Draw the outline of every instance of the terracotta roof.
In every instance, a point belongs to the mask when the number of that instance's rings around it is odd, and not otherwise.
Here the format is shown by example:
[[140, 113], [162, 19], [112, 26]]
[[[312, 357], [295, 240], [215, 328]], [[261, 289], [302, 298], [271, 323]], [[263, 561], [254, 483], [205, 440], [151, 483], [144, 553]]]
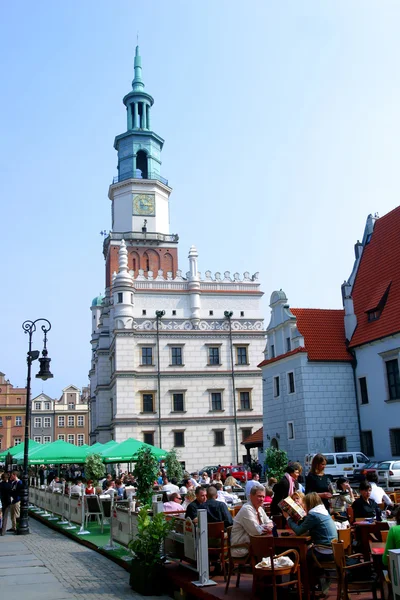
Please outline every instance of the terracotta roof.
[[304, 347], [300, 347], [291, 351], [278, 356], [270, 359], [267, 359], [261, 362], [258, 366], [259, 367], [276, 362], [282, 359], [300, 352], [307, 352], [307, 351]]
[[250, 444], [263, 443], [263, 428], [260, 428], [260, 429], [256, 431], [242, 441], [242, 444]]
[[[364, 248], [352, 292], [355, 313], [357, 317], [357, 326], [350, 343], [351, 348], [396, 333], [400, 331], [400, 207], [397, 208], [377, 220], [370, 241]], [[368, 315], [366, 311], [370, 310], [379, 295], [383, 296], [391, 281], [386, 301], [379, 318], [373, 321], [368, 321]]]
[[347, 351], [344, 324], [344, 309], [335, 310], [325, 309], [312, 309], [290, 308], [291, 312], [297, 317], [297, 327], [304, 338], [305, 342], [305, 346], [310, 361], [351, 361], [353, 356]]

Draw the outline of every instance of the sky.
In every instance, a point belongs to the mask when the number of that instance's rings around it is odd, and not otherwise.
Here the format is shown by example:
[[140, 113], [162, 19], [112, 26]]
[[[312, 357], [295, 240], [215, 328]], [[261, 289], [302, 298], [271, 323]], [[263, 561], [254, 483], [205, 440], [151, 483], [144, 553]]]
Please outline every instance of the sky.
[[[368, 213], [383, 215], [398, 206], [400, 138], [399, 34], [400, 5], [399, 1], [337, 0], [253, 0], [245, 4], [240, 0], [112, 0], [72, 0], [65, 2], [20, 0], [0, 7], [0, 167], [2, 290], [0, 297], [0, 369], [14, 386], [25, 386], [27, 338], [21, 323], [43, 317], [52, 321], [47, 343], [54, 380], [33, 380], [32, 393], [58, 397], [67, 385], [87, 386], [90, 363], [91, 299], [105, 290], [101, 231], [111, 229], [111, 209], [107, 191], [118, 164], [113, 138], [126, 130], [126, 113], [121, 99], [132, 88], [134, 48], [139, 34], [145, 89], [153, 96], [152, 127], [164, 140], [162, 172], [171, 185], [171, 232], [180, 234], [180, 269], [188, 271], [187, 252], [193, 243], [199, 251], [199, 271], [260, 272], [265, 320], [269, 320], [269, 298], [274, 289], [284, 289], [292, 307], [341, 308], [341, 283], [351, 274], [355, 242], [362, 237]], [[41, 331], [34, 334], [34, 349], [42, 350]]]

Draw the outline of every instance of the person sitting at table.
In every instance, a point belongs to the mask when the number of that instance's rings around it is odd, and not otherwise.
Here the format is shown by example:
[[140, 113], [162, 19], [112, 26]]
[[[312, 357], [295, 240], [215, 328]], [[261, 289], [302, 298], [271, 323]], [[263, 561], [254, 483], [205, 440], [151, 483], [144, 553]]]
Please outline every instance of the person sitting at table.
[[292, 494], [291, 497], [301, 508], [305, 509], [304, 498], [305, 498], [305, 494], [299, 490], [298, 490]]
[[190, 489], [194, 491], [195, 488], [194, 487], [190, 479], [189, 478], [183, 480], [183, 485], [180, 487], [179, 492], [183, 494], [186, 494]]
[[198, 486], [195, 490], [195, 500], [193, 501], [187, 506], [185, 514], [185, 518], [189, 517], [192, 521], [197, 519], [197, 512], [199, 508], [207, 508], [203, 505], [207, 502], [207, 493], [205, 488]]
[[207, 519], [209, 523], [224, 522], [225, 529], [228, 527], [233, 525], [233, 520], [228, 508], [226, 504], [217, 500], [217, 496], [218, 494], [217, 489], [213, 486], [209, 486], [207, 490], [207, 501], [205, 507], [207, 511]]
[[396, 520], [396, 525], [391, 527], [390, 528], [388, 534], [384, 552], [383, 557], [383, 564], [388, 567], [388, 551], [394, 549], [400, 549], [400, 510], [398, 507], [394, 512]]
[[273, 494], [274, 494], [271, 505], [271, 515], [281, 515], [282, 511], [278, 505], [285, 498], [292, 495], [298, 488], [297, 480], [301, 472], [302, 468], [298, 462], [288, 463], [285, 474], [278, 483], [275, 484], [273, 488]]
[[273, 490], [269, 488], [265, 488], [265, 491], [264, 504], [271, 504], [273, 500], [274, 494]]
[[239, 485], [238, 481], [235, 479], [233, 475], [229, 474], [224, 483], [225, 486], [231, 486], [229, 487], [237, 486]]
[[217, 471], [212, 474], [212, 479], [211, 484], [212, 484], [217, 481], [222, 481], [221, 474], [221, 473]]
[[274, 488], [274, 487], [278, 482], [277, 478], [273, 477], [269, 477], [268, 482], [268, 487], [272, 489]]
[[179, 492], [179, 488], [176, 484], [176, 482], [175, 478], [169, 482], [168, 478], [166, 475], [163, 479], [163, 485], [161, 489], [161, 491], [166, 492], [169, 494], [176, 492], [180, 493]]
[[383, 503], [387, 506], [393, 506], [393, 503], [390, 498], [385, 492], [383, 488], [377, 485], [378, 483], [378, 477], [376, 472], [368, 472], [366, 476], [366, 480], [371, 484], [371, 493], [370, 498], [374, 500], [378, 505]]
[[250, 489], [250, 496], [248, 500], [234, 518], [231, 534], [231, 553], [233, 557], [244, 557], [249, 553], [250, 536], [256, 536], [271, 532], [274, 526], [273, 522], [266, 514], [262, 507], [265, 495], [265, 489], [261, 484], [257, 483]]
[[95, 494], [95, 490], [93, 486], [93, 480], [88, 480], [87, 483], [85, 491], [86, 496], [87, 495], [91, 495]]
[[366, 481], [361, 481], [359, 487], [360, 497], [353, 502], [352, 507], [355, 520], [356, 519], [365, 518], [376, 518], [380, 519], [381, 512], [377, 504], [371, 497], [372, 488], [370, 482]]
[[316, 454], [313, 458], [311, 464], [311, 468], [306, 478], [306, 483], [305, 490], [306, 494], [313, 492], [317, 493], [321, 499], [326, 509], [329, 511], [330, 505], [329, 501], [332, 497], [332, 493], [330, 491], [330, 479], [324, 472], [327, 462], [325, 456], [322, 454]]
[[182, 512], [185, 510], [182, 505], [182, 497], [180, 493], [174, 492], [169, 496], [169, 500], [163, 504], [164, 512]]
[[186, 493], [185, 498], [182, 504], [182, 508], [186, 511], [188, 505], [196, 499], [195, 490], [196, 489], [191, 489]]
[[355, 500], [355, 496], [348, 480], [343, 477], [339, 477], [336, 483], [339, 495], [332, 498], [331, 505], [331, 513], [337, 513], [339, 516], [347, 518], [347, 508], [351, 506]]
[[[253, 486], [259, 482], [259, 478], [260, 478], [258, 473], [253, 473], [253, 478], [247, 481], [245, 488], [245, 494], [247, 499], [249, 498], [251, 489]], [[228, 484], [227, 484], [225, 481], [225, 485], [230, 485]]]
[[225, 491], [224, 492], [223, 486], [221, 482], [215, 482], [214, 485], [217, 491], [217, 500], [226, 504], [231, 503], [229, 504], [233, 504], [234, 500], [234, 496]]
[[208, 471], [204, 471], [201, 475], [200, 483], [203, 485], [209, 485], [211, 484], [211, 480], [207, 472]]
[[[322, 546], [327, 546], [331, 548], [332, 539], [337, 539], [337, 532], [335, 524], [329, 513], [325, 507], [319, 495], [315, 492], [311, 492], [304, 497], [304, 507], [307, 513], [306, 517], [297, 523], [285, 512], [283, 513], [290, 527], [298, 536], [308, 532], [312, 539], [314, 545], [312, 550], [319, 562], [333, 561], [333, 550]], [[309, 549], [309, 564], [313, 562], [313, 557]]]

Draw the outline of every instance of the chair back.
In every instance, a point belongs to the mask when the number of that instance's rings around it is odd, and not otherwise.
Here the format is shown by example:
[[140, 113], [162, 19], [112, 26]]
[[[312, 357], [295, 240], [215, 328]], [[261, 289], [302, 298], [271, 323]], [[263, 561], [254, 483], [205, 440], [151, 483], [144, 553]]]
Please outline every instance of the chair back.
[[88, 515], [89, 514], [103, 514], [103, 513], [100, 501], [97, 495], [86, 495], [85, 498], [86, 506]]
[[344, 553], [345, 552], [347, 552], [351, 547], [351, 530], [349, 527], [348, 529], [344, 529], [338, 530], [338, 540], [342, 542], [343, 542]]
[[346, 565], [345, 559], [344, 542], [340, 540], [332, 540], [332, 545], [334, 560], [338, 570], [342, 573]]
[[[224, 522], [217, 522], [215, 523], [208, 523], [208, 542], [209, 550], [218, 547], [223, 544], [224, 540], [224, 532], [225, 534], [224, 526]], [[217, 542], [218, 546], [215, 546]]]
[[381, 538], [383, 543], [386, 543], [388, 534], [388, 530], [383, 530], [379, 533], [381, 533]]
[[[272, 578], [278, 575], [296, 572], [299, 564], [299, 555], [296, 549], [289, 549], [278, 556], [287, 555], [292, 555], [294, 558], [294, 564], [292, 567], [276, 568], [274, 564], [274, 557], [276, 554], [275, 542], [273, 536], [250, 536], [250, 552], [253, 575], [256, 573], [260, 575], [267, 570], [270, 571]], [[271, 559], [271, 567], [267, 569], [256, 569], [256, 564], [262, 561], [263, 558], [269, 558]]]
[[284, 524], [283, 519], [284, 519], [283, 515], [273, 515], [271, 518], [278, 529], [282, 529], [284, 528]]
[[106, 518], [110, 518], [111, 516], [111, 503], [112, 505], [111, 498], [109, 500], [103, 499], [105, 500], [101, 500], [101, 505], [104, 517]]
[[351, 525], [354, 521], [354, 513], [353, 508], [349, 506], [346, 510], [347, 510], [348, 519]]

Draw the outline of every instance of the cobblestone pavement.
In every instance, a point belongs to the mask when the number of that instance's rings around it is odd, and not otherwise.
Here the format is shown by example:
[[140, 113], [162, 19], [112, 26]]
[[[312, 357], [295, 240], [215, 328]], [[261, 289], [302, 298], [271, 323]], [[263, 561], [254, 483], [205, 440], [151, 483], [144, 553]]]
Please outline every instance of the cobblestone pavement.
[[[129, 573], [105, 557], [81, 545], [31, 518], [29, 522], [31, 534], [26, 536], [16, 536], [10, 533], [0, 538], [0, 586], [9, 598], [6, 588], [14, 581], [13, 593], [33, 600], [45, 597], [84, 600], [143, 600], [142, 596], [133, 592], [129, 585]], [[166, 600], [168, 596], [157, 597], [157, 600]], [[44, 594], [47, 588], [50, 595]]]

